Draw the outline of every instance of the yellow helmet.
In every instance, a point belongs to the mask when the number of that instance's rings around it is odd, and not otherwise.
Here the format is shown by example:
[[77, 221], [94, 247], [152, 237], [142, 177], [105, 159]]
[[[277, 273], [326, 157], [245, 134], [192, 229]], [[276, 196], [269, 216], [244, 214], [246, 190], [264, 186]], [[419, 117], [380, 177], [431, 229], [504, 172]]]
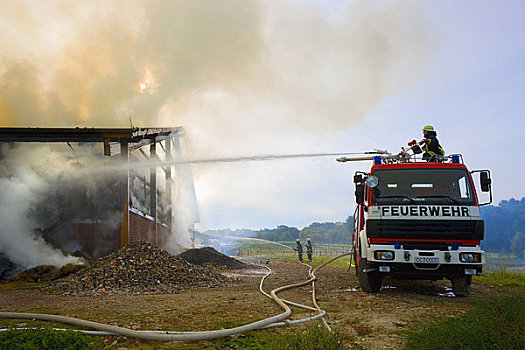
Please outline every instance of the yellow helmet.
[[307, 241], [311, 241], [311, 239], [309, 238], [307, 238]]
[[427, 125], [423, 127], [423, 131], [428, 131], [432, 132], [435, 131], [433, 127], [434, 126], [428, 125]]

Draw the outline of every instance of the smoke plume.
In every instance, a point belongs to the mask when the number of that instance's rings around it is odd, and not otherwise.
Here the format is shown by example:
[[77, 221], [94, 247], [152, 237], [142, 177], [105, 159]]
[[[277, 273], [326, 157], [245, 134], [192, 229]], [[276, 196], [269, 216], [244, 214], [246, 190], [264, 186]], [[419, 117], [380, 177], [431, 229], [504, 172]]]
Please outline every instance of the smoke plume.
[[[329, 135], [361, 120], [378, 101], [410, 84], [420, 72], [429, 53], [425, 14], [418, 1], [362, 1], [320, 2], [227, 0], [221, 1], [156, 0], [152, 1], [96, 0], [87, 2], [63, 0], [40, 2], [7, 0], [0, 4], [0, 125], [28, 127], [77, 127], [180, 126], [186, 127], [191, 157], [281, 153], [283, 149], [299, 153], [297, 148], [314, 135]], [[22, 198], [31, 196], [29, 186], [42, 184], [36, 177], [26, 178], [35, 172], [15, 178], [3, 179], [2, 189], [10, 188], [12, 196], [21, 200], [12, 204], [19, 213], [24, 211]], [[231, 191], [220, 185], [209, 185], [221, 177], [207, 175], [205, 169], [196, 172], [196, 177], [215, 189], [225, 188], [221, 194], [226, 198]], [[4, 209], [6, 197], [3, 192], [0, 201]], [[25, 225], [22, 219], [13, 229]], [[224, 172], [223, 178], [235, 177]]]
[[1, 22], [0, 48], [3, 53], [0, 66], [0, 124], [6, 126], [128, 126], [130, 118], [135, 126], [156, 124], [160, 126], [185, 125], [188, 131], [199, 136], [206, 133], [218, 140], [231, 134], [233, 124], [244, 131], [256, 127], [263, 132], [279, 129], [295, 130], [300, 127], [324, 131], [344, 127], [359, 119], [381, 98], [410, 82], [417, 73], [428, 50], [425, 45], [424, 14], [415, 1], [387, 2], [352, 1], [334, 5], [331, 18], [324, 14], [320, 5], [296, 2], [262, 2], [240, 0], [214, 1], [93, 1], [89, 3], [56, 0], [53, 6], [31, 2], [7, 1], [0, 4]]

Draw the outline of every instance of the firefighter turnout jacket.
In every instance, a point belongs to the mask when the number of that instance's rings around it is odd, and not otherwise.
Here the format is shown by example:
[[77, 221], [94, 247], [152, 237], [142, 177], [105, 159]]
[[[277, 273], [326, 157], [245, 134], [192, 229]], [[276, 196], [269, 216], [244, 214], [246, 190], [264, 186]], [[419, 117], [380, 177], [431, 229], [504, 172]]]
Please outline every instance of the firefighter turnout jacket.
[[442, 156], [445, 154], [444, 150], [440, 145], [436, 136], [430, 133], [426, 135], [425, 139], [423, 139], [423, 148], [425, 152], [423, 155], [423, 159], [428, 159], [426, 160], [434, 161], [436, 160], [436, 156]]

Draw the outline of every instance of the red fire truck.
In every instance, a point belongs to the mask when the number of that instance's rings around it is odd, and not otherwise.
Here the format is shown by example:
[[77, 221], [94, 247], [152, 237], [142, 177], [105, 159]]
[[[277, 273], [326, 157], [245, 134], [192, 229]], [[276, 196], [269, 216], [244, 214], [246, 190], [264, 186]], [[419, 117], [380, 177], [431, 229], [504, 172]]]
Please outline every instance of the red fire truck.
[[[356, 204], [354, 219], [353, 243], [356, 272], [361, 287], [365, 292], [374, 293], [379, 291], [384, 277], [389, 276], [398, 279], [438, 280], [446, 278], [451, 280], [452, 290], [456, 296], [467, 296], [470, 292], [472, 275], [481, 275], [485, 257], [479, 243], [484, 237], [484, 223], [480, 215], [480, 205], [491, 204], [492, 196], [490, 170], [469, 171], [463, 163], [461, 154], [442, 157], [436, 163], [419, 160], [403, 151], [397, 155], [373, 156], [374, 163], [368, 173], [357, 171], [354, 176]], [[488, 192], [486, 203], [479, 203], [472, 175], [479, 172], [479, 185], [482, 192]], [[340, 158], [342, 162], [354, 159]]]

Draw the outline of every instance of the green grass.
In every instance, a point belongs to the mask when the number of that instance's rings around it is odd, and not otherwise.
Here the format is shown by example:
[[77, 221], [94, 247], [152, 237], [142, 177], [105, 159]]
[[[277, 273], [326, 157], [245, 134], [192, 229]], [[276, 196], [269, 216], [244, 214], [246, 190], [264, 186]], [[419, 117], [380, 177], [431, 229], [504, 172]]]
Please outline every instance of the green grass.
[[34, 313], [48, 314], [55, 315], [60, 315], [64, 312], [60, 309], [55, 307], [42, 306], [44, 307], [32, 308], [30, 308], [25, 312]]
[[12, 350], [25, 349], [35, 350], [46, 349], [65, 349], [69, 350], [84, 349], [95, 349], [101, 347], [101, 342], [92, 337], [73, 331], [55, 331], [49, 328], [37, 330], [12, 330], [0, 333], [0, 349]]
[[[336, 266], [348, 268], [348, 267], [350, 263], [350, 256], [346, 256], [341, 258], [340, 258], [328, 264], [330, 266]], [[322, 256], [320, 257], [315, 257], [314, 256], [312, 264], [316, 266], [320, 265], [333, 258], [333, 257]]]
[[0, 283], [0, 290], [31, 290], [40, 289], [48, 285], [48, 283], [47, 282], [43, 282], [21, 281], [8, 281], [10, 282], [6, 282]]
[[273, 242], [270, 241], [266, 242], [241, 242], [237, 245], [236, 249], [247, 250], [252, 250], [273, 251], [285, 251], [292, 250], [295, 246], [295, 242]]
[[221, 320], [219, 321], [215, 321], [212, 327], [210, 328], [215, 329], [226, 329], [233, 328], [244, 325], [246, 323], [233, 321], [225, 320]]
[[[314, 256], [311, 263], [308, 261], [307, 256], [303, 253], [303, 262], [315, 267], [320, 265], [326, 262], [335, 256]], [[330, 266], [336, 266], [341, 267], [348, 268], [350, 263], [350, 256], [346, 256], [333, 261], [327, 265]], [[287, 261], [297, 261], [298, 259], [296, 254], [291, 253], [281, 258]]]
[[[281, 246], [270, 243], [262, 242], [243, 242], [236, 248], [240, 249], [241, 256], [252, 256], [263, 255], [274, 259], [297, 260], [297, 254], [291, 249], [287, 249]], [[320, 244], [318, 245], [314, 245], [314, 252], [312, 265], [317, 266], [327, 261], [337, 255], [347, 252], [352, 248], [348, 245], [340, 244]], [[350, 261], [350, 257], [344, 257], [333, 262], [329, 265], [348, 268]], [[278, 242], [292, 248], [295, 247], [295, 242]], [[308, 264], [307, 254], [303, 252], [303, 260]], [[305, 249], [304, 244], [302, 249]]]
[[343, 349], [343, 342], [351, 341], [338, 332], [330, 333], [320, 322], [316, 322], [290, 328], [286, 328], [284, 332], [280, 330], [247, 333], [234, 338], [227, 338], [211, 341], [207, 349], [236, 349], [259, 350], [273, 349], [278, 350], [300, 350], [304, 349], [313, 350], [328, 350]]
[[487, 277], [480, 277], [474, 276], [474, 281], [478, 283], [491, 284], [489, 285], [506, 286], [515, 287], [519, 289], [525, 289], [525, 273], [517, 272], [509, 270], [505, 268], [500, 268], [491, 272], [487, 272]]
[[499, 295], [491, 296], [481, 301], [475, 302], [472, 307], [464, 314], [456, 318], [451, 317], [425, 323], [418, 331], [407, 331], [407, 350], [460, 349], [525, 349], [525, 301], [523, 295]]
[[[265, 242], [242, 242], [233, 248], [234, 250], [239, 249], [242, 256], [269, 255], [276, 256], [282, 256], [293, 255], [294, 253], [292, 249], [296, 247], [295, 241], [291, 242], [286, 242], [282, 241], [277, 243]], [[350, 250], [351, 246], [347, 244], [314, 244], [314, 257], [325, 256], [334, 256]], [[303, 241], [303, 249], [307, 249]], [[281, 245], [287, 246], [285, 248]]]

